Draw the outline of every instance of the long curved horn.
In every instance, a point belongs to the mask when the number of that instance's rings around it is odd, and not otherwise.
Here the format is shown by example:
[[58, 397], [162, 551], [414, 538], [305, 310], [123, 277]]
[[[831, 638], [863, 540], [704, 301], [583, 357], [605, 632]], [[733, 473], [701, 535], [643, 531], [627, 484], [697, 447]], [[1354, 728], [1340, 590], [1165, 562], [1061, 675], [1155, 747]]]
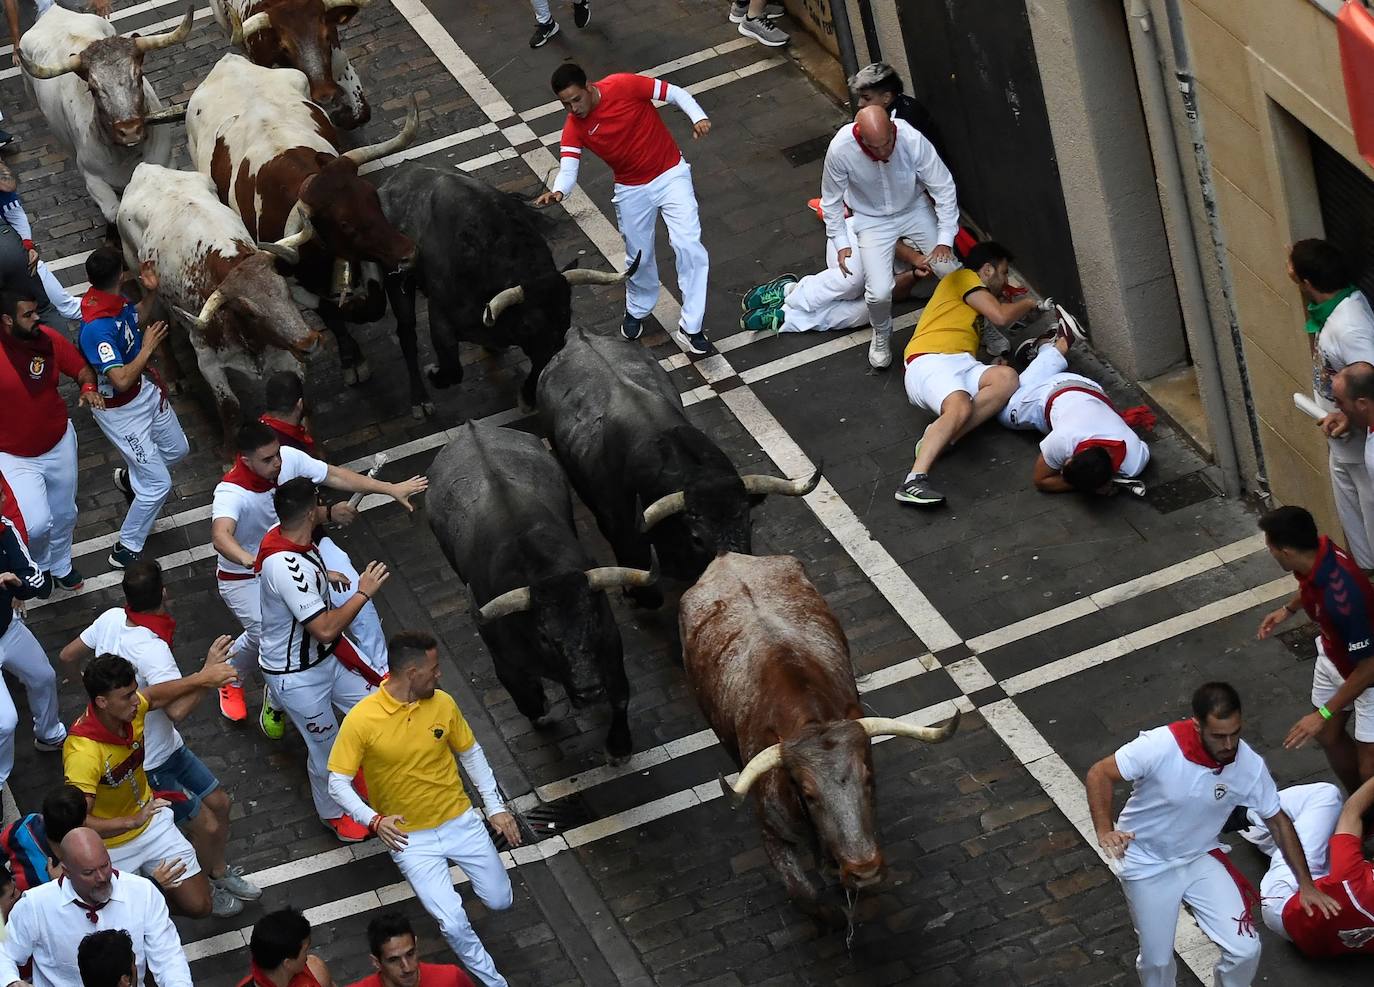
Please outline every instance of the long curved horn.
[[530, 587], [524, 586], [507, 592], [495, 597], [477, 611], [476, 617], [479, 624], [528, 610], [531, 606], [532, 598]]
[[523, 286], [517, 285], [503, 290], [493, 297], [484, 310], [483, 319], [484, 325], [489, 328], [493, 327], [501, 315], [510, 307], [523, 303], [525, 299], [525, 292]]
[[31, 62], [21, 53], [20, 57], [23, 69], [32, 79], [54, 79], [78, 69], [81, 64], [81, 53], [70, 54], [66, 62], [55, 65], [39, 65]]
[[217, 311], [227, 300], [227, 296], [222, 288], [216, 288], [206, 300], [198, 316], [198, 321], [202, 328], [207, 326]]
[[182, 42], [190, 35], [194, 16], [194, 4], [189, 4], [182, 21], [175, 29], [169, 32], [135, 38], [136, 49], [141, 53], [145, 53]]
[[346, 151], [343, 155], [359, 167], [407, 147], [414, 138], [418, 128], [418, 107], [415, 97], [412, 95], [405, 122], [400, 132], [394, 137], [386, 141]]
[[804, 496], [814, 490], [822, 477], [822, 469], [819, 463], [813, 474], [808, 478], [789, 479], [757, 474], [746, 475], [741, 478], [747, 493], [753, 495], [777, 494], [787, 496]]
[[257, 249], [273, 255], [294, 266], [299, 263], [299, 248], [314, 237], [314, 229], [308, 220], [304, 218], [302, 228], [296, 233], [277, 241], [265, 241], [257, 243]]
[[757, 753], [741, 770], [734, 785], [729, 785], [721, 776], [720, 783], [723, 791], [737, 804], [748, 792], [757, 779], [766, 772], [780, 766], [782, 759], [782, 744], [772, 745]]
[[640, 263], [642, 256], [641, 251], [636, 256], [630, 267], [622, 273], [607, 272], [577, 269], [571, 269], [561, 272], [570, 286], [591, 285], [605, 285], [622, 283], [634, 274]]
[[144, 125], [154, 125], [166, 123], [171, 123], [184, 120], [188, 107], [184, 104], [166, 107], [144, 116]]
[[589, 587], [594, 592], [617, 588], [649, 586], [657, 582], [659, 577], [659, 565], [656, 551], [651, 548], [651, 565], [649, 570], [615, 566], [594, 568], [586, 571]]
[[882, 736], [901, 736], [929, 743], [940, 743], [952, 736], [957, 729], [962, 713], [956, 709], [954, 715], [942, 725], [937, 727], [920, 727], [902, 720], [880, 717], [865, 717], [856, 719], [870, 738]]
[[247, 20], [239, 21], [238, 25], [239, 29], [238, 44], [242, 45], [250, 37], [254, 34], [272, 27], [269, 14], [265, 11], [250, 16]]
[[641, 531], [647, 531], [663, 520], [681, 512], [685, 509], [685, 492], [678, 491], [664, 496], [651, 504], [643, 513]]

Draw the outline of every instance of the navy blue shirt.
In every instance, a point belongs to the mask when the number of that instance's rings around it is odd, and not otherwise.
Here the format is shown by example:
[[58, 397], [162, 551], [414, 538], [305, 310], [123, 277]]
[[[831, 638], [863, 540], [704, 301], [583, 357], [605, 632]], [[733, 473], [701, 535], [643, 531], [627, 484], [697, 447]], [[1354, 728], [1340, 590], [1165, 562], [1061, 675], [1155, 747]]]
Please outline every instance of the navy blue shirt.
[[30, 599], [38, 596], [44, 586], [44, 576], [33, 561], [22, 539], [10, 519], [0, 516], [0, 572], [10, 572], [20, 578], [21, 584], [17, 587], [9, 585], [0, 585], [0, 636], [7, 631], [13, 617], [12, 601]]

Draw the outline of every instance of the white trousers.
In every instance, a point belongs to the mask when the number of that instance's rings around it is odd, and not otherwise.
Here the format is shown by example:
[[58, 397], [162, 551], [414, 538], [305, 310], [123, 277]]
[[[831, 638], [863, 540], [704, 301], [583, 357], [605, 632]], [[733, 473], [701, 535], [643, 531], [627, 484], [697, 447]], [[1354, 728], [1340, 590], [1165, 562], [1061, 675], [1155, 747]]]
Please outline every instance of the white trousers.
[[472, 928], [450, 874], [449, 861], [456, 863], [468, 877], [474, 891], [487, 907], [496, 911], [508, 909], [513, 901], [511, 882], [477, 811], [469, 810], [433, 829], [410, 831], [405, 849], [399, 852], [391, 851], [392, 858], [426, 910], [438, 922], [441, 933], [472, 976], [487, 987], [506, 987], [507, 981], [497, 970], [491, 957]]
[[[998, 416], [999, 423], [1009, 428], [1021, 430], [1035, 430], [1047, 435], [1050, 430], [1044, 414], [1046, 402], [1051, 394], [1062, 387], [1079, 386], [1101, 392], [1100, 385], [1088, 378], [1067, 371], [1067, 360], [1051, 343], [1040, 347], [1034, 359], [1020, 375], [1018, 388]], [[1115, 414], [1104, 404], [1103, 411], [1107, 414]]]
[[172, 488], [171, 467], [184, 458], [189, 450], [187, 439], [169, 402], [164, 402], [158, 388], [145, 378], [142, 382], [140, 393], [129, 403], [119, 408], [92, 411], [96, 421], [106, 437], [120, 452], [127, 466], [134, 497], [119, 533], [119, 543], [133, 552], [141, 552], [155, 521]]
[[1188, 861], [1179, 863], [1149, 877], [1121, 880], [1140, 944], [1136, 965], [1142, 987], [1174, 987], [1176, 982], [1175, 933], [1182, 903], [1188, 903], [1202, 931], [1220, 947], [1222, 954], [1214, 970], [1215, 987], [1250, 987], [1258, 968], [1261, 944], [1252, 924], [1247, 932], [1241, 931], [1244, 906], [1240, 890], [1224, 866], [1207, 853]]
[[[836, 242], [828, 237], [826, 247], [826, 268], [818, 273], [806, 276], [788, 288], [783, 308], [784, 321], [781, 332], [818, 331], [856, 328], [868, 323], [869, 311], [864, 296], [865, 279], [862, 254], [855, 250], [845, 264], [850, 272], [847, 276], [839, 269]], [[851, 216], [846, 222], [851, 242], [855, 239]]]
[[702, 331], [705, 312], [709, 258], [701, 239], [701, 228], [689, 163], [685, 159], [644, 186], [615, 185], [613, 199], [619, 227], [625, 242], [627, 268], [638, 253], [642, 255], [638, 269], [626, 284], [626, 311], [640, 320], [651, 312], [658, 299], [661, 287], [655, 255], [656, 223], [659, 214], [663, 217], [675, 255], [677, 276], [682, 299], [680, 325], [689, 335]]
[[[1330, 872], [1329, 842], [1334, 832], [1344, 801], [1341, 790], [1328, 782], [1287, 787], [1279, 792], [1281, 806], [1292, 821], [1305, 853], [1308, 867], [1314, 881]], [[1281, 919], [1286, 903], [1299, 891], [1297, 878], [1274, 842], [1264, 822], [1252, 810], [1247, 813], [1253, 828], [1243, 831], [1243, 836], [1271, 857], [1271, 864], [1260, 884], [1263, 920], [1269, 929], [1286, 939], [1290, 939]]]
[[[373, 602], [369, 600], [348, 627], [348, 635], [357, 645], [361, 656], [381, 675], [385, 675], [389, 668], [388, 653], [385, 634], [382, 628], [380, 617]], [[332, 538], [326, 537], [318, 545], [321, 556], [328, 569], [347, 576], [350, 582], [348, 587], [342, 591], [331, 588], [332, 603], [337, 609], [356, 594], [359, 574], [346, 553]]]
[[371, 692], [372, 688], [361, 676], [347, 669], [336, 659], [331, 657], [307, 670], [286, 674], [264, 674], [273, 703], [286, 712], [307, 746], [309, 779], [315, 808], [321, 820], [335, 819], [345, 814], [328, 791], [328, 757], [338, 732], [339, 719], [336, 709], [344, 714]]
[[859, 256], [864, 272], [864, 297], [875, 334], [889, 334], [891, 330], [892, 293], [895, 283], [893, 259], [898, 241], [903, 238], [910, 239], [923, 254], [931, 252], [937, 244], [938, 223], [930, 196], [921, 195], [910, 212], [894, 216], [876, 217], [856, 215], [852, 217], [853, 241], [853, 254]]
[[1329, 458], [1331, 481], [1336, 507], [1344, 530], [1348, 551], [1358, 566], [1364, 570], [1374, 569], [1374, 544], [1371, 540], [1370, 530], [1374, 525], [1374, 488], [1363, 461], [1340, 462], [1332, 454]]
[[77, 514], [75, 498], [77, 479], [77, 443], [75, 429], [69, 420], [64, 436], [47, 452], [31, 458], [19, 457], [0, 452], [0, 471], [9, 483], [17, 501], [27, 529], [30, 553], [38, 568], [57, 577], [65, 577], [73, 569], [71, 556], [73, 532]]
[[241, 685], [248, 682], [250, 674], [258, 670], [259, 643], [261, 630], [260, 589], [259, 579], [255, 576], [249, 579], [216, 580], [220, 596], [240, 624], [242, 631], [232, 646], [229, 662], [235, 670]]
[[548, 23], [553, 18], [548, 0], [532, 0], [532, 5], [534, 13], [538, 22], [542, 24]]
[[[55, 672], [34, 635], [16, 614], [0, 639], [0, 667], [14, 676], [24, 685], [32, 715], [35, 738], [48, 742], [57, 743], [66, 738], [66, 731], [59, 717]], [[18, 723], [17, 711], [4, 680], [0, 676], [0, 786], [5, 785], [13, 768], [14, 756], [14, 738]]]

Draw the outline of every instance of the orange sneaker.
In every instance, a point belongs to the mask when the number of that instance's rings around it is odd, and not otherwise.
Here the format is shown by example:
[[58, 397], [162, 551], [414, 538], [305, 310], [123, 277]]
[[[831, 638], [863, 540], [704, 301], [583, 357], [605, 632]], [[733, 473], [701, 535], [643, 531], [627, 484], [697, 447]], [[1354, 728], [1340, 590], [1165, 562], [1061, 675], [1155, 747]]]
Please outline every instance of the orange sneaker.
[[352, 819], [346, 815], [333, 819], [322, 820], [323, 824], [332, 831], [341, 842], [348, 843], [355, 843], [364, 841], [370, 835], [366, 827], [360, 825]]
[[243, 689], [232, 682], [220, 687], [219, 692], [219, 704], [222, 715], [230, 721], [239, 722], [246, 719], [247, 712]]

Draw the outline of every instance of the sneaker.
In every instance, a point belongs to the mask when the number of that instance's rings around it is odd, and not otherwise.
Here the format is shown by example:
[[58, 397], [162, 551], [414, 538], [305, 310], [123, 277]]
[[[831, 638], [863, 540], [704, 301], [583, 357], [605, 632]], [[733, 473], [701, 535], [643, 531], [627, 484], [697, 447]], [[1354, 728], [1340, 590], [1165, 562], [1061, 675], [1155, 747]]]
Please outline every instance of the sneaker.
[[65, 734], [55, 741], [46, 741], [34, 736], [33, 745], [36, 750], [40, 752], [51, 753], [62, 752], [66, 737]]
[[53, 578], [56, 585], [61, 588], [70, 592], [76, 592], [81, 590], [84, 585], [84, 579], [80, 573], [74, 567], [64, 576], [54, 576]]
[[624, 338], [628, 340], [635, 340], [641, 337], [643, 329], [643, 320], [635, 317], [626, 311], [622, 322], [621, 333]]
[[560, 28], [555, 19], [547, 23], [537, 23], [536, 28], [528, 43], [533, 50], [541, 47], [559, 33]]
[[18, 140], [15, 136], [0, 128], [0, 150], [4, 150], [16, 144]]
[[219, 706], [223, 716], [233, 722], [240, 722], [246, 719], [247, 712], [243, 689], [232, 682], [219, 687]]
[[322, 820], [323, 824], [332, 831], [341, 842], [348, 843], [357, 843], [366, 840], [370, 834], [366, 828], [360, 825], [348, 816], [341, 816], [337, 818]]
[[42, 572], [43, 582], [35, 598], [44, 600], [48, 599], [51, 595], [55, 582], [50, 572]]
[[688, 333], [679, 326], [671, 334], [671, 338], [688, 354], [694, 356], [710, 356], [715, 354], [716, 350], [704, 331], [696, 333]]
[[1025, 339], [1017, 345], [1012, 355], [1011, 366], [1021, 373], [1033, 361], [1041, 346], [1053, 342], [1057, 334], [1057, 330], [1056, 333], [1042, 335]]
[[779, 332], [785, 318], [781, 306], [765, 308], [758, 308], [747, 311], [740, 319], [740, 326], [742, 330], [758, 332]]
[[580, 29], [584, 28], [589, 24], [591, 17], [590, 0], [575, 0], [574, 5], [574, 22], [576, 27]]
[[262, 895], [262, 890], [245, 879], [243, 869], [235, 865], [228, 865], [223, 875], [218, 878], [211, 878], [211, 882], [217, 890], [223, 890], [237, 899], [245, 901], [258, 900]]
[[872, 333], [868, 358], [870, 366], [876, 370], [883, 370], [888, 368], [891, 364], [892, 357], [891, 352], [891, 330], [881, 331], [875, 328]]
[[272, 706], [266, 685], [263, 690], [261, 711], [259, 721], [261, 731], [270, 740], [279, 740], [283, 738], [286, 730], [287, 717], [284, 711]]
[[810, 210], [815, 214], [818, 220], [824, 222], [824, 212], [821, 203], [821, 199], [818, 197], [808, 200], [807, 205]]
[[1087, 333], [1079, 322], [1061, 305], [1056, 305], [1055, 309], [1058, 316], [1058, 333], [1060, 337], [1067, 339], [1070, 345], [1085, 341], [1087, 337]]
[[141, 553], [127, 548], [118, 541], [108, 558], [108, 562], [111, 567], [122, 570], [141, 559]]
[[746, 293], [741, 302], [741, 311], [746, 313], [756, 309], [778, 308], [782, 305], [786, 297], [786, 286], [798, 282], [796, 275], [788, 273], [755, 287]]
[[228, 891], [212, 881], [211, 885], [212, 893], [212, 916], [218, 918], [232, 917], [242, 912], [244, 906], [243, 901], [236, 897]]
[[790, 41], [790, 36], [776, 26], [772, 18], [766, 16], [758, 18], [746, 17], [738, 26], [738, 33], [769, 47], [779, 47], [787, 45]]
[[126, 504], [132, 504], [135, 495], [130, 482], [128, 469], [124, 467], [116, 467], [112, 472], [112, 480], [115, 487], [119, 490], [126, 500]]
[[922, 506], [934, 506], [944, 503], [946, 497], [930, 485], [928, 474], [918, 474], [902, 484], [894, 494], [895, 499], [899, 502]]
[[[749, 4], [748, 0], [732, 0], [729, 16], [730, 22], [738, 24], [743, 22], [747, 17]], [[782, 4], [772, 3], [765, 4], [764, 15], [770, 18], [779, 18], [785, 14], [785, 9]]]

